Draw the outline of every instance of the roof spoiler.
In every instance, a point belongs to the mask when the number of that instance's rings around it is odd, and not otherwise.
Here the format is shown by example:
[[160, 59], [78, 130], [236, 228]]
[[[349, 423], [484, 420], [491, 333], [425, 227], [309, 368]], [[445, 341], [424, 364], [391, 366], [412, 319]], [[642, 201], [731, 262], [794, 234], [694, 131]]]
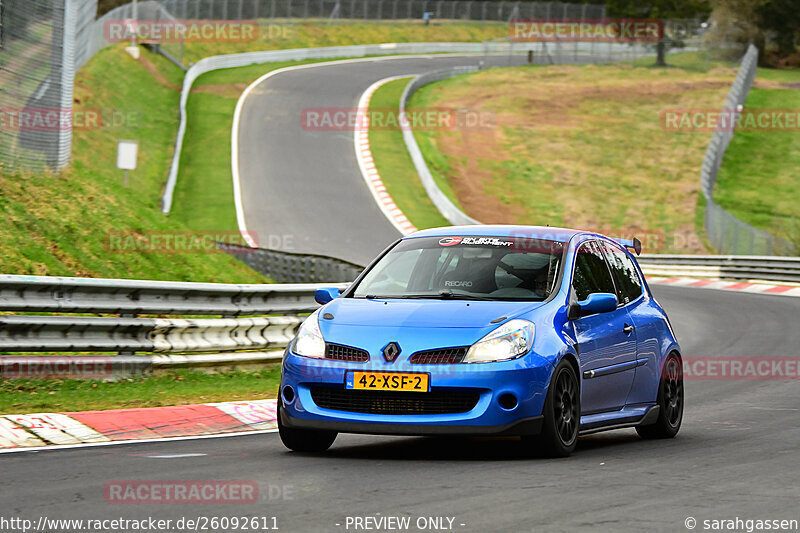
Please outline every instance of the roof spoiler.
[[635, 237], [631, 240], [625, 239], [616, 239], [621, 245], [629, 249], [633, 249], [638, 257], [641, 253], [642, 245], [640, 240]]

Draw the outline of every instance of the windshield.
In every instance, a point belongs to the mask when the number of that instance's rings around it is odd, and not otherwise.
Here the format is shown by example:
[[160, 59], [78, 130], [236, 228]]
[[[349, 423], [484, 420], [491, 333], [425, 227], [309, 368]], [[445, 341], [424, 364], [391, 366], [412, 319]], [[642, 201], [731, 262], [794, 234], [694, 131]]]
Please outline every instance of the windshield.
[[558, 241], [508, 237], [430, 237], [404, 239], [371, 268], [356, 288], [352, 296], [358, 298], [410, 298], [543, 301], [547, 299], [555, 287], [561, 265], [564, 243]]

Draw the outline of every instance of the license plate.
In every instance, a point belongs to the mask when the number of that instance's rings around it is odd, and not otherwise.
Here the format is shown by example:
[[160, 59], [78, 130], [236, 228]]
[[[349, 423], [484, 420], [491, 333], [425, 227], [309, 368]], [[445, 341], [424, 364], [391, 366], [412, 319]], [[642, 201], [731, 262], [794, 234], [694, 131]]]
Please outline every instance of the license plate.
[[351, 389], [393, 391], [428, 392], [429, 388], [429, 375], [418, 373], [354, 372], [349, 372], [346, 378], [346, 388]]

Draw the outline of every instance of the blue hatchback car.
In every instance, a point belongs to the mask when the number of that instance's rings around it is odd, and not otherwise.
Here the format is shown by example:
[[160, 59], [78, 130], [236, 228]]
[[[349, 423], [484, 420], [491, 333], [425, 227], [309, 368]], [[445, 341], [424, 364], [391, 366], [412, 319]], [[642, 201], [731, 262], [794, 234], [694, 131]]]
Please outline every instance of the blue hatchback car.
[[631, 250], [640, 251], [640, 242], [616, 240], [594, 233], [546, 227], [506, 226], [466, 226], [422, 230], [399, 240], [382, 253], [341, 295], [336, 288], [318, 289], [316, 299], [323, 306], [307, 318], [285, 352], [277, 414], [280, 436], [286, 447], [298, 451], [321, 451], [330, 447], [339, 432], [394, 435], [515, 435], [530, 443], [530, 450], [565, 457], [575, 449], [579, 435], [632, 426], [644, 438], [675, 437], [682, 422], [684, 399], [680, 348], [664, 311], [652, 295]]

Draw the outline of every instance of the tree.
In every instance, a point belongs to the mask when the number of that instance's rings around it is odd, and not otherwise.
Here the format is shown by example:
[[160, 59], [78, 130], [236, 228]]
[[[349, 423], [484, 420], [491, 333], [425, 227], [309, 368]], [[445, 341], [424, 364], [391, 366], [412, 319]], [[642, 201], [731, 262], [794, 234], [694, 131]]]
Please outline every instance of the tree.
[[733, 42], [745, 45], [752, 43], [759, 47], [761, 63], [763, 63], [765, 45], [767, 37], [775, 38], [779, 56], [787, 56], [793, 54], [800, 39], [800, 6], [797, 0], [713, 0], [712, 25], [709, 38], [717, 42]]
[[[711, 11], [711, 6], [708, 0], [652, 0], [644, 2], [633, 0], [608, 0], [606, 4], [609, 16], [618, 17], [668, 20], [673, 19], [690, 19], [700, 17], [706, 17]], [[665, 55], [671, 39], [665, 34], [657, 44], [657, 66], [666, 66]]]
[[800, 2], [796, 0], [769, 0], [761, 3], [755, 10], [758, 17], [758, 24], [762, 30], [773, 33], [778, 49], [778, 54], [782, 57], [788, 56], [796, 52], [796, 47], [800, 42]]

